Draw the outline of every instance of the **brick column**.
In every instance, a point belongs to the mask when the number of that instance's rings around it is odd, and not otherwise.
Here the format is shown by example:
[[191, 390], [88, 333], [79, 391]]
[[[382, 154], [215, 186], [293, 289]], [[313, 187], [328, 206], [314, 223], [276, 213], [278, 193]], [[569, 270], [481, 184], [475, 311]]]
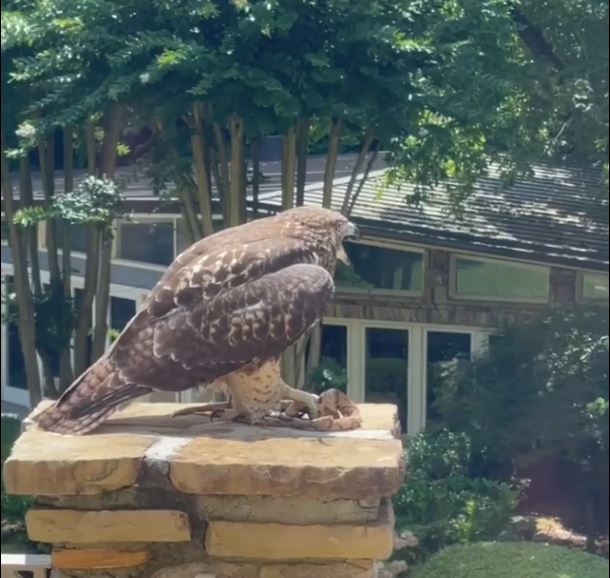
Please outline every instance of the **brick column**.
[[8, 493], [37, 496], [36, 506], [27, 514], [27, 527], [31, 540], [53, 543], [53, 567], [69, 578], [373, 578], [375, 561], [389, 558], [393, 545], [393, 518], [390, 497], [399, 487], [405, 473], [394, 405], [361, 405], [364, 421], [362, 429], [343, 433], [305, 433], [287, 429], [251, 427], [194, 417], [170, 418], [177, 404], [134, 404], [114, 417], [96, 433], [84, 437], [63, 436], [30, 429], [21, 436], [5, 465], [4, 480]]

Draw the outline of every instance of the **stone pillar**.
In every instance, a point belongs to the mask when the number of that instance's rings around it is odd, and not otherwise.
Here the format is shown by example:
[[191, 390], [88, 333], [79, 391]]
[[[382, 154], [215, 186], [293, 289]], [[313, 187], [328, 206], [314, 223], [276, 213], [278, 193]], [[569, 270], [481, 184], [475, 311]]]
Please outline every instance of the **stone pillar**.
[[4, 478], [8, 493], [37, 496], [36, 506], [28, 512], [26, 522], [30, 539], [53, 544], [53, 567], [68, 578], [373, 578], [375, 561], [389, 558], [393, 548], [393, 517], [390, 496], [398, 490], [404, 475], [403, 456], [394, 405], [360, 405], [364, 419], [362, 429], [340, 433], [306, 433], [288, 429], [251, 427], [194, 416], [175, 418], [169, 416], [181, 405], [136, 403], [114, 417], [95, 433], [81, 437], [56, 435], [29, 428], [19, 439], [5, 465]]

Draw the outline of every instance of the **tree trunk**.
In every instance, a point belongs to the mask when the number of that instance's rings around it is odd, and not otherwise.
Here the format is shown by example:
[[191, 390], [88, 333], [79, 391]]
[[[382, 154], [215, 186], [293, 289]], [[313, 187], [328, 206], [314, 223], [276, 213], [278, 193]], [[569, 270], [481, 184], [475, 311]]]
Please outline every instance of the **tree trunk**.
[[296, 205], [301, 207], [304, 203], [304, 198], [307, 170], [307, 162], [309, 138], [310, 121], [308, 117], [303, 117], [299, 119], [297, 127], [297, 142], [296, 146], [297, 150], [297, 166], [296, 189]]
[[199, 222], [197, 218], [197, 213], [190, 190], [186, 187], [177, 190], [177, 194], [181, 201], [181, 209], [183, 213], [184, 222], [188, 229], [191, 243], [193, 243], [203, 238], [203, 233]]
[[339, 149], [341, 130], [341, 120], [334, 118], [331, 121], [329, 136], [329, 141], [326, 164], [324, 177], [323, 196], [323, 207], [332, 208], [332, 196], [335, 172]]
[[88, 354], [89, 348], [88, 346], [92, 323], [92, 307], [96, 292], [100, 254], [100, 230], [95, 224], [89, 224], [87, 228], [87, 254], [83, 292], [79, 307], [77, 324], [74, 341], [74, 370], [76, 375], [82, 374], [89, 365], [91, 361]]
[[216, 185], [219, 187], [219, 194], [222, 199], [224, 227], [226, 227], [230, 221], [231, 209], [230, 205], [229, 174], [228, 157], [223, 130], [220, 124], [214, 123], [213, 127], [216, 144], [219, 169], [219, 180]]
[[363, 187], [367, 180], [371, 170], [378, 157], [379, 149], [380, 145], [379, 141], [376, 141], [373, 146], [373, 151], [370, 157], [364, 172], [361, 178], [357, 189], [354, 194], [353, 194], [346, 212], [345, 211], [345, 215], [349, 217], [351, 214], [361, 192]]
[[243, 174], [244, 166], [244, 133], [243, 120], [234, 114], [229, 121], [229, 125], [231, 140], [231, 154], [229, 188], [229, 221], [228, 226], [235, 226], [241, 223], [244, 212], [243, 207], [245, 204], [245, 195]]
[[95, 327], [93, 336], [92, 361], [93, 362], [100, 358], [103, 354], [106, 348], [107, 335], [108, 331], [108, 308], [110, 297], [111, 267], [112, 265], [112, 235], [111, 231], [106, 229], [102, 233], [100, 259], [100, 266], [97, 290], [95, 304]]
[[373, 131], [369, 127], [365, 133], [363, 143], [353, 168], [343, 201], [342, 208], [342, 213], [346, 214], [351, 203], [351, 196], [359, 174], [361, 171], [374, 138]]
[[[33, 294], [39, 298], [42, 294], [42, 287], [38, 246], [38, 225], [33, 225], [28, 228], [24, 234], [27, 238], [26, 244], [29, 251], [30, 271]], [[20, 195], [23, 202], [23, 206], [33, 206], [34, 202], [31, 175], [31, 166], [29, 156], [26, 155], [20, 159]]]
[[85, 142], [86, 146], [87, 168], [89, 175], [96, 175], [96, 152], [95, 129], [94, 123], [92, 119], [88, 117], [85, 127]]
[[[64, 173], [64, 192], [72, 192], [74, 188], [74, 134], [71, 127], [64, 127], [63, 153]], [[71, 299], [72, 295], [71, 277], [72, 271], [70, 237], [70, 224], [64, 221], [64, 227], [62, 241], [62, 270], [64, 289], [64, 295], [66, 299]], [[73, 381], [73, 374], [71, 358], [71, 350], [69, 346], [62, 350], [60, 360], [60, 390], [65, 390]]]
[[320, 323], [318, 323], [312, 328], [309, 339], [309, 349], [306, 364], [306, 370], [307, 372], [319, 366], [320, 364], [321, 346], [322, 328]]
[[34, 310], [31, 289], [28, 281], [27, 264], [27, 258], [22, 236], [13, 221], [15, 213], [14, 198], [9, 163], [5, 153], [6, 148], [4, 134], [1, 135], [1, 173], [2, 191], [5, 201], [5, 208], [12, 254], [16, 295], [19, 316], [18, 323], [18, 329], [25, 366], [26, 377], [31, 407], [37, 406], [41, 399], [41, 385], [35, 343], [36, 344]]
[[283, 137], [282, 158], [282, 210], [293, 208], [294, 204], [295, 165], [296, 163], [296, 135], [294, 127], [290, 127], [287, 132]]
[[[42, 141], [39, 145], [39, 157], [45, 208], [49, 208], [51, 204], [54, 193], [54, 144], [53, 135], [51, 135], [48, 141]], [[61, 280], [61, 273], [59, 263], [57, 234], [55, 220], [49, 219], [46, 225], [46, 243], [49, 271], [51, 283]]]
[[[112, 248], [112, 236], [111, 231], [106, 229], [102, 233], [102, 239], [100, 257], [100, 265], [96, 296], [96, 320], [93, 338], [93, 361], [97, 360], [103, 353], [105, 349], [108, 329], [108, 309], [110, 294]], [[114, 180], [116, 172], [117, 158], [117, 145], [124, 121], [125, 107], [121, 105], [115, 105], [105, 117], [104, 130], [104, 136], [101, 157], [101, 173], [109, 179]]]
[[251, 143], [252, 169], [252, 180], [253, 212], [255, 216], [258, 214], [258, 208], [260, 189], [260, 137], [253, 137]]
[[[100, 252], [100, 228], [94, 224], [88, 224], [86, 228], [86, 257], [84, 284], [82, 296], [78, 309], [77, 323], [74, 340], [74, 373], [79, 376], [84, 372], [91, 362], [89, 355], [89, 340], [92, 324], [92, 309], [97, 286]], [[95, 128], [92, 119], [86, 121], [85, 134], [87, 165], [88, 175], [93, 176], [97, 173], [96, 158], [96, 146], [94, 134]]]
[[193, 116], [194, 130], [191, 139], [192, 149], [198, 192], [199, 206], [201, 214], [203, 236], [208, 236], [214, 233], [211, 194], [210, 187], [210, 180], [208, 172], [208, 163], [206, 157], [206, 146], [204, 136], [203, 113], [203, 105], [200, 101], [193, 105]]

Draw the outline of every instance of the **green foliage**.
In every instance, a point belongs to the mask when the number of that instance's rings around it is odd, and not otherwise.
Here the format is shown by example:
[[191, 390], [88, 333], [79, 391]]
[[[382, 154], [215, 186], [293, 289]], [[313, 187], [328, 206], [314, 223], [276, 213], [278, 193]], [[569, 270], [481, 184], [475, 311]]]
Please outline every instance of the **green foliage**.
[[347, 265], [339, 260], [336, 268], [334, 281], [338, 287], [368, 289], [372, 289], [374, 286], [363, 279], [358, 275], [353, 267]]
[[470, 442], [464, 434], [453, 434], [444, 430], [437, 432], [424, 432], [407, 441], [407, 457], [408, 479], [393, 499], [398, 528], [409, 529], [420, 539], [421, 554], [426, 555], [450, 544], [463, 543], [496, 538], [506, 526], [517, 504], [519, 493], [507, 484], [482, 478], [469, 478], [467, 474], [470, 458]]
[[123, 195], [121, 189], [116, 182], [103, 178], [89, 176], [77, 186], [76, 190], [56, 195], [53, 201], [53, 214], [62, 218], [70, 224], [85, 224], [92, 223], [102, 226], [108, 227], [112, 224], [113, 220], [124, 216], [123, 201]]
[[414, 570], [413, 578], [579, 578], [605, 578], [609, 570], [608, 561], [600, 557], [559, 546], [530, 543], [478, 543], [469, 545], [451, 546], [438, 553], [422, 566]]
[[435, 480], [455, 476], [465, 476], [468, 472], [471, 448], [469, 439], [464, 433], [454, 433], [444, 429], [436, 431], [424, 433], [414, 436], [408, 440], [408, 460], [410, 472], [416, 472], [417, 476], [424, 479]]
[[318, 367], [312, 369], [307, 376], [307, 382], [311, 389], [317, 393], [320, 393], [331, 388], [335, 388], [345, 392], [347, 391], [347, 374], [345, 369], [332, 358], [322, 358]]
[[450, 429], [465, 432], [471, 437], [475, 453], [498, 462], [524, 463], [546, 456], [560, 456], [594, 468], [607, 463], [608, 447], [608, 309], [604, 308], [566, 310], [562, 308], [525, 324], [507, 327], [500, 337], [493, 338], [488, 354], [469, 363], [451, 363], [444, 366], [437, 391], [436, 408]]
[[1, 462], [3, 463], [9, 456], [12, 446], [19, 436], [21, 432], [21, 421], [18, 415], [1, 413], [1, 447]]

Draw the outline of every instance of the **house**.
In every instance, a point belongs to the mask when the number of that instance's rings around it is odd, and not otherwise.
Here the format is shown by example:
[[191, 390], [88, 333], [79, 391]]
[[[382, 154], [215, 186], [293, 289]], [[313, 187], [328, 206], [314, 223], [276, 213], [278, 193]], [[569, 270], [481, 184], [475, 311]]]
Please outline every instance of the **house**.
[[[322, 359], [347, 373], [348, 393], [354, 400], [389, 401], [398, 404], [404, 429], [413, 434], [426, 425], [435, 389], [429, 368], [435, 363], [459, 356], [469, 357], [485, 349], [495, 329], [510, 321], [525, 319], [547, 308], [580, 301], [608, 306], [608, 202], [596, 173], [577, 166], [554, 167], [543, 164], [535, 165], [532, 177], [504, 188], [498, 171], [480, 180], [457, 218], [449, 209], [446, 185], [436, 187], [419, 207], [404, 202], [410, 186], [379, 188], [384, 165], [378, 164], [368, 178], [353, 209], [352, 218], [361, 228], [362, 238], [347, 248], [354, 270], [347, 275], [339, 274], [336, 298], [326, 316], [322, 330]], [[109, 326], [120, 330], [135, 311], [166, 266], [186, 244], [178, 204], [152, 197], [147, 184], [133, 178], [128, 186], [129, 204], [134, 221], [118, 224], [114, 248]], [[22, 405], [28, 403], [16, 329], [9, 324], [2, 327], [2, 401]], [[274, 214], [281, 206], [278, 163], [268, 163], [262, 171], [271, 176], [257, 203], [257, 214]], [[323, 161], [313, 158], [309, 165], [305, 204], [321, 204]], [[339, 209], [355, 157], [341, 157], [334, 196]], [[77, 252], [83, 249], [83, 237], [75, 234], [73, 239], [76, 299], [82, 286], [83, 259]], [[3, 291], [10, 290], [11, 255], [3, 240], [2, 255]], [[40, 253], [44, 259], [44, 231], [40, 234]]]

